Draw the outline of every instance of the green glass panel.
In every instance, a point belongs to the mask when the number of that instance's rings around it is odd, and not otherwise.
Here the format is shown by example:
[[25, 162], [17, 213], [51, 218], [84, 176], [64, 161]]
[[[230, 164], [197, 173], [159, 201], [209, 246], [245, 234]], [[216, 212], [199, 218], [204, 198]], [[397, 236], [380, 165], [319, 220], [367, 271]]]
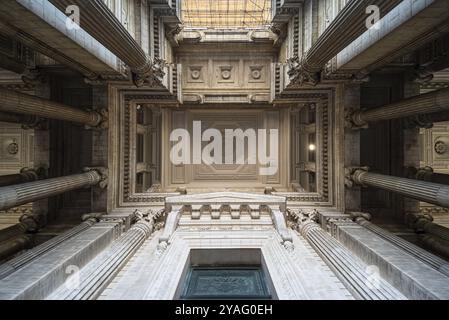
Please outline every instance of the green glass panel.
[[271, 298], [265, 282], [265, 278], [263, 272], [260, 268], [192, 268], [187, 277], [183, 296], [182, 299], [223, 299], [227, 298], [234, 299], [269, 299]]

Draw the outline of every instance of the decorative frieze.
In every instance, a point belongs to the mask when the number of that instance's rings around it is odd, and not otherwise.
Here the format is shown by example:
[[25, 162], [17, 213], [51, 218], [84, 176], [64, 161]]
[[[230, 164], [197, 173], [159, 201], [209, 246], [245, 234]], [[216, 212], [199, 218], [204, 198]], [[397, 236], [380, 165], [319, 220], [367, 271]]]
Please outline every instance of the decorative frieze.
[[[170, 239], [178, 227], [181, 217], [188, 227], [194, 227], [198, 224], [199, 229], [210, 224], [219, 228], [230, 228], [231, 231], [237, 226], [241, 228], [247, 227], [251, 229], [258, 225], [267, 225], [266, 219], [261, 217], [271, 217], [271, 221], [270, 225], [274, 226], [287, 250], [293, 250], [292, 238], [287, 228], [284, 215], [285, 207], [285, 198], [274, 196], [227, 192], [221, 192], [217, 193], [201, 194], [166, 197], [166, 209], [168, 215], [163, 235], [159, 239], [159, 254], [162, 254], [170, 243]], [[192, 223], [187, 223], [185, 219], [190, 219]]]
[[206, 56], [202, 54], [180, 53], [179, 59], [182, 66], [182, 99], [184, 103], [267, 103], [271, 101], [271, 93], [272, 71], [271, 64], [273, 57], [267, 54], [260, 56], [255, 60], [252, 54], [244, 53], [236, 53], [225, 55], [221, 53], [216, 53]]
[[219, 31], [212, 29], [198, 30], [184, 29], [177, 37], [178, 42], [182, 44], [198, 44], [223, 43], [228, 37], [232, 37], [233, 41], [240, 43], [262, 43], [273, 44], [276, 40], [276, 36], [274, 32], [266, 29], [251, 29], [219, 30]]

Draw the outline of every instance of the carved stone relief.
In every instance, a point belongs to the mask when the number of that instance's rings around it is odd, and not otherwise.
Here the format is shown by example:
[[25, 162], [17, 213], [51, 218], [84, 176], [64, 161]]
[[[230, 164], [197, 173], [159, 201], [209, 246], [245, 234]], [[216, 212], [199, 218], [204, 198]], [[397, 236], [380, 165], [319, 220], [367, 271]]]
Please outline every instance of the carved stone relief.
[[0, 175], [17, 173], [24, 167], [33, 167], [34, 153], [34, 130], [23, 130], [20, 125], [4, 124], [2, 122], [0, 130]]
[[425, 167], [428, 166], [441, 173], [449, 173], [449, 122], [441, 122], [435, 124], [433, 128], [429, 129], [421, 129], [420, 131], [422, 144], [421, 159], [421, 167]]
[[188, 77], [187, 82], [190, 83], [204, 83], [204, 73], [203, 66], [199, 65], [193, 65], [188, 67]]
[[192, 102], [193, 103], [245, 103], [264, 102], [266, 103], [271, 101], [271, 78], [272, 74], [271, 70], [272, 60], [271, 56], [262, 57], [255, 59], [243, 54], [222, 56], [217, 54], [210, 57], [196, 56], [192, 56], [192, 54], [184, 54], [179, 57], [182, 66], [182, 85], [183, 99], [184, 103]]
[[[421, 168], [430, 167], [437, 173], [449, 174], [449, 122], [438, 122], [440, 123], [435, 123], [433, 127], [429, 129], [424, 128], [420, 129], [420, 137], [421, 141], [420, 145], [421, 153], [420, 166]], [[420, 208], [421, 212], [437, 215], [448, 211], [447, 208], [442, 208], [425, 203], [420, 203]]]

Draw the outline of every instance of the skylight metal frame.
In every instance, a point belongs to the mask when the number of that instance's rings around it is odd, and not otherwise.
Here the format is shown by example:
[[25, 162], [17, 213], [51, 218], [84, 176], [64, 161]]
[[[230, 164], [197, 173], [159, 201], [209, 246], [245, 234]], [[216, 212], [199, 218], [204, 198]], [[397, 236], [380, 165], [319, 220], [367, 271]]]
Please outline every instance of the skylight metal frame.
[[271, 0], [182, 0], [182, 19], [185, 27], [190, 28], [203, 28], [226, 29], [256, 28], [265, 27], [270, 24], [272, 12], [271, 7]]

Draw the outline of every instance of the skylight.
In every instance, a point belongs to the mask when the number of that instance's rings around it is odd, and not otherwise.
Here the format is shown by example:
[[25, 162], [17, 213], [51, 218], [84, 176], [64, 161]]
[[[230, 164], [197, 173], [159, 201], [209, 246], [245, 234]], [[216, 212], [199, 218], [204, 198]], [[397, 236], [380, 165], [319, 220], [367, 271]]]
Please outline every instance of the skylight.
[[182, 16], [183, 22], [186, 27], [228, 28], [251, 28], [265, 26], [270, 23], [271, 15], [271, 0], [183, 0], [182, 5]]

